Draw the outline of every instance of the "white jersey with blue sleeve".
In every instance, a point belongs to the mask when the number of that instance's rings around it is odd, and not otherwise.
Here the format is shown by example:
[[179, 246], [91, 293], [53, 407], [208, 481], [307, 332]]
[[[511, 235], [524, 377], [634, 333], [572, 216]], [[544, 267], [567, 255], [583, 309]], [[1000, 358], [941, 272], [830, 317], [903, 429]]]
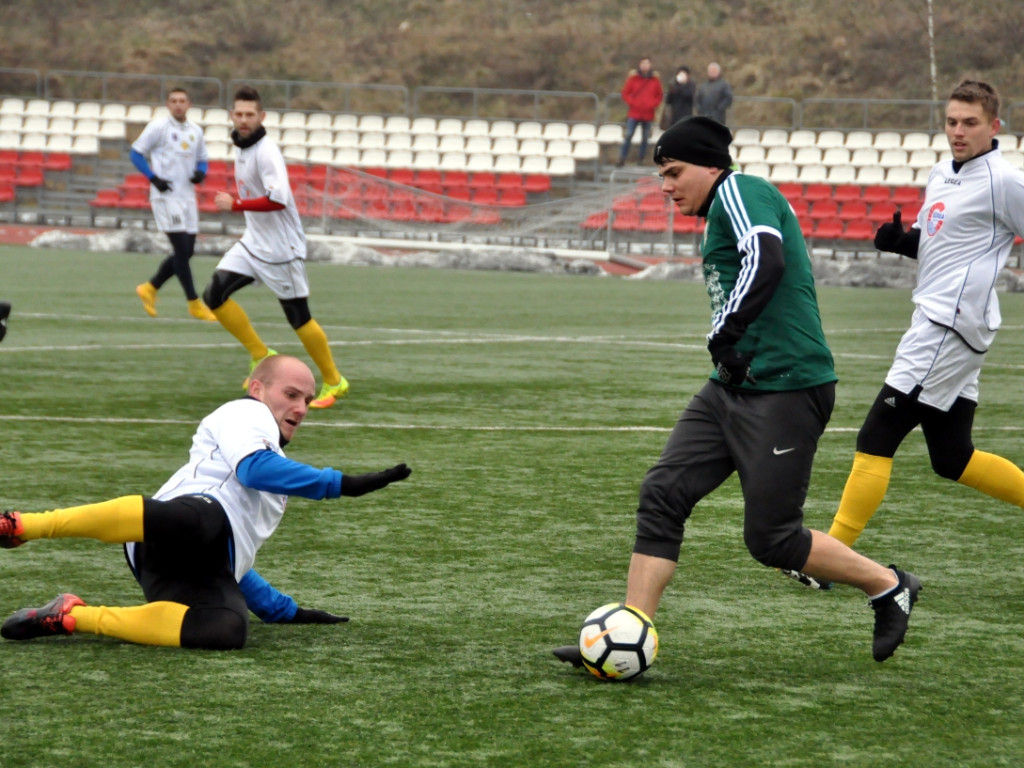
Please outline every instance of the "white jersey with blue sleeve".
[[254, 452], [269, 450], [283, 457], [279, 427], [270, 410], [264, 403], [251, 398], [244, 398], [224, 404], [202, 420], [194, 435], [188, 463], [179, 469], [155, 494], [154, 498], [164, 500], [189, 495], [208, 495], [221, 503], [230, 523], [234, 541], [234, 575], [239, 580], [252, 568], [257, 551], [272, 534], [282, 519], [287, 501], [287, 495], [252, 489], [241, 484], [235, 470], [241, 461]]
[[155, 175], [169, 182], [172, 188], [162, 194], [154, 187], [150, 187], [150, 199], [178, 198], [195, 200], [195, 189], [190, 180], [199, 163], [208, 163], [208, 155], [202, 129], [189, 121], [179, 122], [168, 115], [151, 121], [132, 145], [131, 149], [148, 158], [148, 164]]

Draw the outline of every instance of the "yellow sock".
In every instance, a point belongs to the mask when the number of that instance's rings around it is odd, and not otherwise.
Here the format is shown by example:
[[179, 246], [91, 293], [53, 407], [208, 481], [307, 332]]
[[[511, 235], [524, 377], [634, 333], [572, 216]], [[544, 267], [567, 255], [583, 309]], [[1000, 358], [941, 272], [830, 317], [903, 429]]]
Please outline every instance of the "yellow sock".
[[159, 646], [180, 647], [180, 639], [183, 620], [188, 607], [178, 603], [162, 601], [132, 607], [76, 606], [69, 612], [76, 622], [75, 631], [112, 637], [138, 644]]
[[25, 532], [18, 537], [26, 540], [45, 538], [91, 538], [110, 543], [138, 542], [143, 540], [143, 496], [133, 495], [98, 503], [38, 513], [22, 513], [21, 517]]
[[193, 317], [201, 320], [214, 322], [218, 319], [208, 308], [200, 297], [187, 302], [189, 314]]
[[246, 313], [238, 303], [229, 298], [219, 307], [212, 312], [224, 328], [232, 334], [249, 352], [253, 360], [260, 360], [268, 354], [268, 348], [260, 338], [252, 326]]
[[993, 454], [975, 450], [961, 476], [957, 482], [980, 491], [994, 498], [1011, 503], [1019, 507], [1024, 507], [1024, 471], [1005, 458]]
[[845, 486], [842, 498], [830, 530], [829, 535], [852, 547], [880, 505], [885, 495], [891, 475], [892, 459], [856, 452], [852, 469]]
[[296, 329], [296, 333], [299, 337], [303, 345], [321, 372], [324, 383], [334, 387], [341, 382], [341, 375], [336, 366], [329, 345], [327, 336], [315, 319], [311, 319], [307, 323]]

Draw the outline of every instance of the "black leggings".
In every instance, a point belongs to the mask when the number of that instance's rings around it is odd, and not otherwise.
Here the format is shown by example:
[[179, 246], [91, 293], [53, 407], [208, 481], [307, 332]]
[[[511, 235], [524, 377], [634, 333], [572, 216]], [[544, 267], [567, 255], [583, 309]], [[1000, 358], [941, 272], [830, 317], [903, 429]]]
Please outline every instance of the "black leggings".
[[181, 630], [182, 647], [227, 650], [242, 648], [246, 642], [248, 626], [248, 609], [233, 572], [231, 559], [232, 537], [230, 523], [220, 503], [208, 497], [186, 496], [164, 501], [146, 498], [143, 503], [144, 542], [136, 544], [133, 570], [148, 602], [169, 601], [188, 606]]
[[[254, 278], [244, 275], [224, 270], [216, 270], [204, 292], [204, 300], [207, 306], [212, 310], [219, 308], [234, 292], [254, 282]], [[312, 319], [307, 297], [291, 299], [278, 299], [290, 325], [294, 329], [300, 328]]]
[[196, 238], [196, 234], [181, 232], [167, 232], [167, 236], [171, 243], [174, 252], [162, 261], [153, 277], [150, 281], [155, 288], [159, 289], [173, 276], [177, 276], [187, 299], [190, 301], [199, 298], [195, 289], [189, 261], [193, 255]]
[[941, 477], [956, 480], [961, 477], [975, 449], [971, 438], [976, 402], [958, 397], [947, 412], [918, 402], [916, 390], [909, 395], [902, 393], [888, 385], [884, 385], [872, 406], [858, 435], [856, 445], [857, 451], [871, 455], [892, 458], [903, 440], [919, 424], [924, 434], [933, 470]]

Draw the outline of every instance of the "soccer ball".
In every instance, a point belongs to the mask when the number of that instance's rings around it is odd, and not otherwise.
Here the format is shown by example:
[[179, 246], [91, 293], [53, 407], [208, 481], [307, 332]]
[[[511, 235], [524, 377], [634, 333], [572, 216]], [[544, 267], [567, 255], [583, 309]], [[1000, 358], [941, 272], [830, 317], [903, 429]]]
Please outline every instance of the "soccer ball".
[[623, 603], [610, 603], [595, 610], [586, 617], [579, 633], [579, 647], [585, 667], [599, 679], [624, 681], [636, 678], [651, 666], [657, 654], [658, 646], [658, 636], [652, 622], [641, 610]]

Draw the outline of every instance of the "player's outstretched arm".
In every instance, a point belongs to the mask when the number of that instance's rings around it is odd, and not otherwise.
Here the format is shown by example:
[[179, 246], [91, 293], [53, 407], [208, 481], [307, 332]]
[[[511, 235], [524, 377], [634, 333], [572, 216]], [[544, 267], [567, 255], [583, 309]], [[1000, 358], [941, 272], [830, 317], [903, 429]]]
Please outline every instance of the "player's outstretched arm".
[[403, 463], [382, 471], [358, 475], [342, 474], [341, 496], [361, 496], [367, 493], [379, 490], [394, 482], [407, 479], [413, 470]]

